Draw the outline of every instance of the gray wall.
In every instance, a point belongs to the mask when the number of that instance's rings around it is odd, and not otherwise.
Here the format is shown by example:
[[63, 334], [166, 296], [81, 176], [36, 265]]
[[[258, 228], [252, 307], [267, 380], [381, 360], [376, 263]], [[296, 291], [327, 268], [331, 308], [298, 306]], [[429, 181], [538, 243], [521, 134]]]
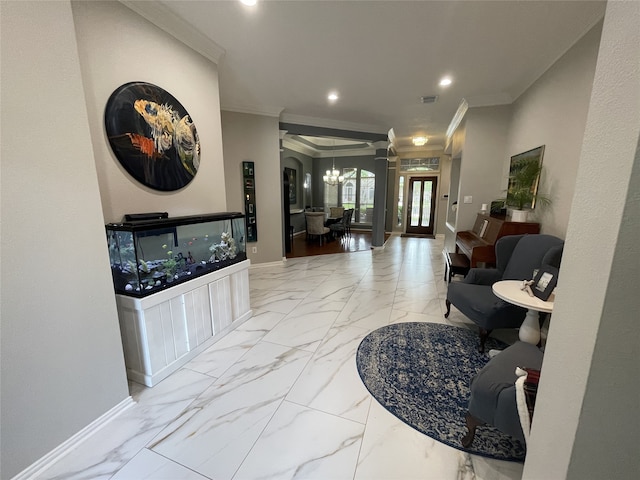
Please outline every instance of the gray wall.
[[[505, 148], [511, 111], [511, 106], [469, 108], [466, 115], [466, 132], [463, 146], [458, 197], [458, 210], [456, 227], [457, 231], [471, 229], [480, 210], [482, 204], [491, 202], [501, 195], [501, 190], [502, 179], [500, 175], [505, 156]], [[471, 196], [474, 203], [468, 204], [463, 202], [464, 196]]]
[[447, 210], [449, 207], [448, 195], [450, 191], [451, 171], [452, 163], [450, 155], [443, 155], [440, 156], [440, 175], [438, 189], [439, 193], [437, 218], [436, 222], [436, 233], [439, 234], [444, 235], [447, 229], [446, 225], [447, 215], [448, 214]]
[[[455, 232], [471, 229], [483, 203], [489, 203], [499, 197], [502, 179], [500, 174], [505, 156], [505, 147], [512, 106], [494, 106], [469, 108], [462, 123], [454, 135], [452, 151], [453, 165], [451, 179], [449, 205], [457, 200], [457, 212], [448, 211], [448, 221], [455, 230], [445, 229], [445, 247], [452, 252], [455, 247]], [[464, 203], [464, 196], [472, 197], [472, 203]]]
[[[226, 205], [219, 102], [217, 66], [117, 1], [101, 2], [72, 2], [91, 134], [104, 215], [107, 222], [120, 221], [124, 213], [165, 211], [174, 216], [227, 211]], [[172, 192], [162, 192], [148, 188], [133, 179], [120, 165], [111, 150], [104, 133], [104, 108], [111, 93], [122, 84], [135, 80], [146, 81], [162, 87], [179, 100], [189, 113], [199, 133], [201, 148], [200, 168], [192, 181], [182, 189]], [[113, 33], [116, 24], [117, 34]]]
[[[313, 184], [309, 185], [306, 189], [304, 188], [305, 174], [310, 173], [313, 183], [313, 158], [309, 156], [285, 147], [281, 153], [281, 163], [283, 170], [285, 167], [295, 169], [297, 173], [297, 203], [290, 205], [290, 210], [298, 209], [302, 209], [312, 205], [313, 193]], [[290, 225], [294, 227], [294, 232], [296, 233], [304, 231], [306, 227], [304, 213], [290, 213]]]
[[252, 263], [266, 263], [283, 260], [283, 248], [282, 171], [280, 164], [278, 117], [274, 117], [222, 111], [222, 132], [224, 156], [224, 176], [218, 180], [226, 182], [227, 205], [230, 210], [244, 212], [242, 176], [242, 161], [251, 161], [255, 162], [255, 180], [258, 242], [247, 243], [247, 254]]
[[11, 478], [128, 397], [128, 391], [105, 237], [103, 216], [83, 88], [71, 7], [68, 2], [1, 2], [2, 137], [1, 212], [2, 223], [1, 320], [1, 374], [2, 382], [0, 420], [2, 436], [0, 458], [1, 478]]
[[[532, 220], [540, 221], [543, 232], [565, 238], [575, 185], [575, 180], [581, 151], [598, 51], [602, 23], [593, 28], [539, 79], [514, 103], [503, 167], [503, 182], [501, 188], [506, 191], [510, 156], [544, 145], [545, 149], [543, 161], [544, 173], [539, 190], [552, 196], [553, 204], [548, 208], [536, 208]], [[603, 170], [610, 167], [606, 163], [598, 162]]]
[[311, 204], [312, 198], [311, 188], [305, 189], [303, 186], [306, 172], [313, 175], [312, 168], [312, 157], [300, 153], [286, 148], [281, 153], [281, 165], [282, 169], [289, 168], [296, 170], [297, 178], [297, 203], [289, 205], [291, 209], [302, 209]]
[[[471, 229], [480, 205], [504, 196], [507, 187], [510, 157], [545, 144], [543, 164], [545, 170], [539, 192], [549, 194], [553, 201], [549, 208], [536, 208], [530, 218], [541, 223], [542, 232], [565, 238], [585, 127], [602, 26], [600, 22], [588, 32], [520, 97], [511, 106], [470, 108], [453, 138], [452, 159], [461, 156], [459, 182], [450, 186], [450, 192], [458, 192], [457, 198], [450, 197], [449, 204], [458, 199], [456, 231]], [[447, 248], [452, 250], [456, 238], [452, 232], [445, 230]], [[465, 195], [473, 195], [473, 204], [465, 204], [461, 201]], [[449, 219], [456, 216], [449, 211]]]

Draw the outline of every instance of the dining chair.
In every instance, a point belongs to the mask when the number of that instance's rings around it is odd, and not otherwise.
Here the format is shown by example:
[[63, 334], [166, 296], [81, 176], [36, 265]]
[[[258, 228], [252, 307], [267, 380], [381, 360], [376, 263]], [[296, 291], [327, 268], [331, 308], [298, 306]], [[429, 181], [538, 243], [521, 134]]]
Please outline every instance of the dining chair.
[[342, 219], [338, 222], [332, 223], [329, 227], [333, 236], [338, 236], [343, 237], [347, 232], [347, 228], [349, 216], [349, 208], [343, 212]]
[[348, 215], [346, 226], [346, 233], [349, 235], [351, 235], [351, 226], [354, 213], [354, 208], [347, 209]]
[[325, 215], [324, 212], [305, 212], [306, 226], [306, 231], [307, 239], [310, 239], [310, 237], [317, 236], [319, 237], [320, 245], [322, 245], [322, 239], [330, 232], [329, 228], [324, 226]]

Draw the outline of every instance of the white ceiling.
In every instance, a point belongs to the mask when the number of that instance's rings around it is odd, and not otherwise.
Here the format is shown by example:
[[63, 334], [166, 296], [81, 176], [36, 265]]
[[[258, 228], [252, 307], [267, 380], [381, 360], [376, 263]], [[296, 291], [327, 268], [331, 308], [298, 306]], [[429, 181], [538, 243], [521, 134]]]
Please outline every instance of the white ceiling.
[[[122, 2], [218, 63], [221, 104], [224, 110], [279, 115], [283, 122], [385, 134], [392, 128], [395, 134], [394, 146], [398, 152], [412, 151], [411, 136], [423, 135], [430, 139], [424, 149], [445, 147], [447, 128], [463, 98], [472, 106], [510, 103], [521, 94], [604, 15], [605, 3], [595, 1], [539, 1], [527, 0], [495, 1], [306, 1], [258, 0], [257, 7], [249, 8], [234, 0], [200, 1]], [[339, 91], [340, 99], [332, 105], [325, 99], [330, 90]], [[421, 104], [420, 96], [439, 95], [435, 104]], [[453, 84], [446, 88], [437, 85], [445, 74], [453, 79]]]

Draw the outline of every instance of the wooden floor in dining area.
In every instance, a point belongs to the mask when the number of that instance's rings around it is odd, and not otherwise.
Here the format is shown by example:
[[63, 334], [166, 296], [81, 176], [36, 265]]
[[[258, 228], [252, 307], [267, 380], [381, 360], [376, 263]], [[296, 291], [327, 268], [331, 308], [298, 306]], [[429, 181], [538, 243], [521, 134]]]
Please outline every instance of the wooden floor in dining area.
[[[328, 254], [353, 252], [366, 250], [370, 250], [372, 246], [372, 235], [370, 231], [352, 231], [351, 234], [328, 241], [323, 240], [321, 246], [318, 237], [313, 236], [311, 240], [307, 241], [306, 233], [302, 233], [294, 236], [291, 251], [286, 254], [286, 258], [293, 258]], [[385, 233], [385, 240], [389, 237]]]

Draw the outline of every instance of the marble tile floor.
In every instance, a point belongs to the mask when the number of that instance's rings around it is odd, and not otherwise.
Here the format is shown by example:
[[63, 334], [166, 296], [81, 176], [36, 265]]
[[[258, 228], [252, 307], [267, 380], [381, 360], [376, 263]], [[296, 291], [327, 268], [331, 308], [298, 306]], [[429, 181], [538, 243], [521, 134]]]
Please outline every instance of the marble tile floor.
[[354, 354], [361, 340], [370, 332], [389, 323], [413, 321], [437, 322], [472, 327], [455, 309], [447, 321], [443, 317], [446, 284], [443, 279], [443, 240], [391, 237], [382, 249], [360, 252], [290, 259], [281, 265], [257, 266], [250, 270], [251, 299], [254, 316], [152, 389], [131, 382], [131, 395], [137, 403], [39, 476], [39, 479], [189, 480], [276, 479], [365, 480], [376, 479], [501, 480], [522, 478], [522, 465], [473, 456], [440, 443], [420, 433], [395, 418], [372, 398], [358, 377]]

